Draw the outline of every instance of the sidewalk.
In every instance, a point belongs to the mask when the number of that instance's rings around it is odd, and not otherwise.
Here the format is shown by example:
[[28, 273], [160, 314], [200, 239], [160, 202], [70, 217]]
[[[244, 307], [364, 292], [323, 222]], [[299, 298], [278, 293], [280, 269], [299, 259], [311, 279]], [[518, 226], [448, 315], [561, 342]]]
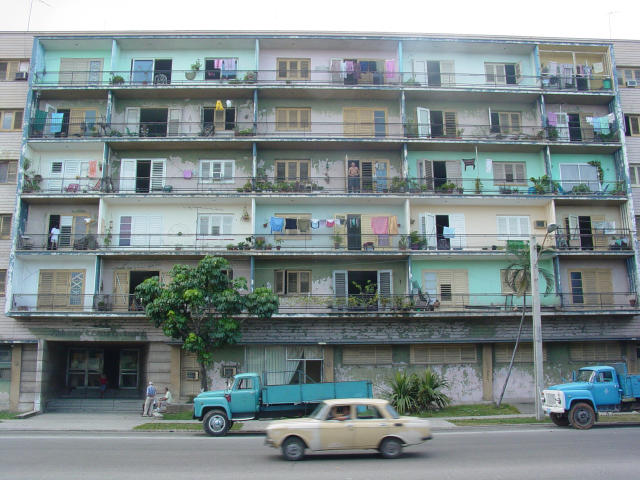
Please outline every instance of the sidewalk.
[[[95, 431], [108, 432], [131, 432], [134, 427], [147, 423], [191, 423], [196, 422], [191, 420], [165, 420], [158, 418], [141, 417], [138, 413], [46, 413], [19, 420], [0, 420], [0, 434], [4, 431], [52, 431], [85, 432]], [[434, 430], [458, 428], [448, 420], [458, 420], [472, 418], [494, 418], [527, 417], [534, 416], [534, 405], [518, 404], [517, 407], [523, 414], [475, 417], [435, 418], [429, 419]], [[269, 422], [264, 420], [242, 421], [242, 429], [232, 433], [243, 433], [262, 434]]]

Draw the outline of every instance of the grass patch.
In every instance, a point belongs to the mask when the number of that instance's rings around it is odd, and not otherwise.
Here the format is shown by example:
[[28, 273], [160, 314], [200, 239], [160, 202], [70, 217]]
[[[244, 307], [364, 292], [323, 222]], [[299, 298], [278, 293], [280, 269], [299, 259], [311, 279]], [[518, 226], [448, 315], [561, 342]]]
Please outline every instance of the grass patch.
[[601, 424], [612, 423], [627, 423], [625, 422], [633, 423], [640, 422], [640, 414], [610, 415], [605, 415], [601, 414], [597, 423]]
[[6, 420], [15, 419], [17, 415], [17, 413], [8, 411], [0, 411], [0, 420]]
[[193, 411], [189, 410], [191, 411], [186, 411], [174, 413], [167, 413], [163, 414], [163, 419], [166, 420], [193, 420]]
[[547, 417], [540, 421], [539, 421], [534, 417], [521, 417], [519, 418], [497, 418], [475, 419], [471, 419], [451, 420], [451, 423], [457, 426], [470, 426], [493, 425], [504, 425], [527, 424], [552, 424], [551, 420]]
[[[143, 431], [202, 431], [202, 425], [200, 422], [184, 423], [178, 423], [159, 421], [157, 422], [147, 423], [134, 427], [134, 430]], [[235, 422], [229, 431], [236, 431], [241, 430], [243, 424], [240, 422]]]
[[458, 405], [450, 406], [440, 410], [434, 411], [423, 412], [417, 415], [418, 417], [433, 418], [449, 417], [472, 416], [480, 416], [499, 415], [516, 414], [520, 413], [518, 409], [508, 404], [502, 404], [499, 409], [495, 404], [470, 404], [468, 405]]

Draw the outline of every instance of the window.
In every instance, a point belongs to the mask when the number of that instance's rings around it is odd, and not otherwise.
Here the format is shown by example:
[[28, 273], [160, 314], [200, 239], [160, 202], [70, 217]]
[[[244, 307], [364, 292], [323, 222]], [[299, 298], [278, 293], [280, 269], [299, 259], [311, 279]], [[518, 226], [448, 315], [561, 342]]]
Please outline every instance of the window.
[[198, 217], [198, 236], [207, 236], [228, 235], [232, 233], [232, 229], [233, 215], [207, 214], [200, 214]]
[[569, 344], [569, 357], [571, 361], [582, 362], [600, 362], [605, 363], [619, 361], [623, 360], [623, 355], [621, 345], [617, 342], [577, 342]]
[[432, 137], [457, 137], [457, 116], [456, 112], [450, 111], [442, 111], [432, 110], [429, 115], [430, 119], [430, 128]]
[[468, 274], [466, 270], [437, 270], [433, 271], [423, 271], [423, 290], [434, 300], [438, 300], [442, 307], [455, 306], [463, 306], [468, 300]]
[[275, 293], [284, 295], [295, 294], [311, 294], [311, 271], [276, 270], [274, 273], [275, 277]]
[[379, 419], [383, 418], [380, 412], [376, 406], [372, 405], [356, 405], [356, 418], [360, 420], [370, 419]]
[[92, 59], [84, 58], [60, 58], [59, 77], [58, 83], [63, 84], [97, 84], [102, 81], [103, 73], [103, 59], [97, 58]]
[[2, 269], [1, 271], [0, 269], [0, 296], [5, 296], [6, 282], [6, 275], [7, 271], [6, 269]]
[[373, 345], [371, 346], [345, 346], [343, 349], [343, 365], [392, 365], [392, 347], [389, 345]]
[[310, 80], [310, 59], [308, 58], [303, 59], [287, 58], [277, 58], [277, 79], [292, 80]]
[[238, 383], [237, 390], [249, 390], [253, 389], [253, 379], [251, 378], [242, 378]]
[[621, 86], [632, 87], [640, 86], [640, 69], [634, 68], [618, 67], [618, 81]]
[[496, 215], [497, 223], [497, 227], [498, 239], [503, 240], [529, 240], [530, 232], [530, 220], [528, 216], [506, 216]]
[[17, 130], [21, 130], [22, 128], [23, 110], [2, 110], [0, 113], [0, 131]]
[[473, 344], [432, 344], [428, 345], [411, 345], [410, 350], [410, 364], [444, 364], [467, 363], [477, 363], [477, 357], [476, 346]]
[[276, 181], [299, 181], [308, 182], [309, 180], [310, 166], [310, 160], [276, 160]]
[[[277, 213], [273, 216], [285, 219], [284, 233], [288, 235], [293, 235], [310, 234], [311, 232], [310, 224], [311, 214], [281, 214]], [[308, 239], [309, 237], [305, 235], [298, 238], [302, 239]]]
[[[517, 270], [500, 269], [501, 289], [501, 293], [507, 295], [516, 293], [516, 291], [512, 289], [507, 281], [509, 275], [513, 276]], [[530, 285], [526, 291], [527, 294], [531, 294]]]
[[215, 182], [228, 183], [233, 183], [235, 174], [235, 160], [200, 160], [200, 179], [201, 183], [211, 183]]
[[507, 134], [519, 133], [521, 130], [521, 114], [518, 112], [495, 112], [491, 111], [490, 118], [491, 123], [490, 128], [490, 133]]
[[310, 122], [311, 108], [276, 108], [276, 131], [306, 131], [310, 130]]
[[640, 185], [640, 164], [632, 164], [629, 166], [631, 186], [636, 186]]
[[[494, 348], [495, 360], [496, 363], [509, 363], [513, 352], [514, 344], [512, 343], [503, 343], [501, 344], [495, 344]], [[533, 363], [533, 347], [531, 343], [525, 343], [519, 343], [514, 360], [515, 362], [528, 363]], [[545, 362], [547, 359], [547, 353], [546, 348], [543, 348], [543, 358]]]
[[371, 136], [382, 137], [386, 136], [386, 123], [387, 113], [386, 109], [367, 108], [365, 107], [348, 107], [343, 109], [344, 134], [355, 136]]
[[9, 239], [11, 232], [12, 214], [0, 214], [0, 239]]
[[40, 270], [38, 288], [38, 309], [47, 309], [59, 307], [81, 307], [83, 302], [84, 282], [85, 273], [84, 270], [80, 271], [64, 270]]
[[493, 162], [493, 169], [494, 181], [499, 184], [520, 185], [527, 185], [526, 166], [526, 162]]
[[521, 80], [520, 65], [516, 63], [485, 63], [485, 75], [486, 83], [497, 85], [515, 85]]
[[590, 191], [595, 192], [600, 191], [600, 184], [597, 167], [587, 164], [560, 164], [561, 184], [563, 189], [568, 192], [572, 190], [575, 187], [581, 185], [586, 185]]
[[624, 115], [625, 123], [625, 132], [626, 136], [640, 136], [640, 115]]
[[610, 306], [613, 304], [613, 288], [611, 274], [611, 270], [585, 270], [579, 271], [569, 271], [569, 283], [570, 293], [569, 298], [572, 304], [577, 305]]
[[11, 378], [11, 361], [12, 359], [11, 346], [7, 345], [0, 345], [0, 385], [2, 385], [2, 382], [10, 382]]
[[0, 161], [0, 184], [7, 183], [16, 183], [17, 162], [15, 161]]
[[0, 81], [14, 81], [16, 78], [16, 73], [20, 71], [20, 61], [8, 60], [0, 60]]

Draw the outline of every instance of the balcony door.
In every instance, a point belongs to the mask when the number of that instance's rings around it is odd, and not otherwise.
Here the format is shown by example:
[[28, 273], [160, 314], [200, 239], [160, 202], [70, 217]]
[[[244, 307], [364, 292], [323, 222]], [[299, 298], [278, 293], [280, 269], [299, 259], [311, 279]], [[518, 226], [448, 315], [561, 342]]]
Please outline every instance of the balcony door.
[[122, 159], [120, 171], [120, 186], [119, 188], [121, 193], [145, 193], [158, 192], [162, 191], [165, 185], [166, 164], [165, 159], [147, 159], [143, 160], [129, 159]]

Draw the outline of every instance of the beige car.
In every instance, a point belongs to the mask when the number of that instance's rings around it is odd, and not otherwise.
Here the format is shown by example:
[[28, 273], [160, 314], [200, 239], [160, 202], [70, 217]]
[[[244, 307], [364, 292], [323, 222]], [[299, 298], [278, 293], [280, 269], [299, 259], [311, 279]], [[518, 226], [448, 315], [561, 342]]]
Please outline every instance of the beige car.
[[280, 420], [272, 422], [267, 426], [265, 443], [275, 448], [281, 448], [283, 456], [288, 460], [299, 460], [303, 458], [306, 449], [313, 451], [361, 449], [376, 449], [386, 458], [395, 458], [400, 456], [404, 446], [418, 444], [432, 438], [428, 420], [400, 416], [387, 400], [365, 399], [339, 399], [322, 401], [309, 417], [296, 419]]

